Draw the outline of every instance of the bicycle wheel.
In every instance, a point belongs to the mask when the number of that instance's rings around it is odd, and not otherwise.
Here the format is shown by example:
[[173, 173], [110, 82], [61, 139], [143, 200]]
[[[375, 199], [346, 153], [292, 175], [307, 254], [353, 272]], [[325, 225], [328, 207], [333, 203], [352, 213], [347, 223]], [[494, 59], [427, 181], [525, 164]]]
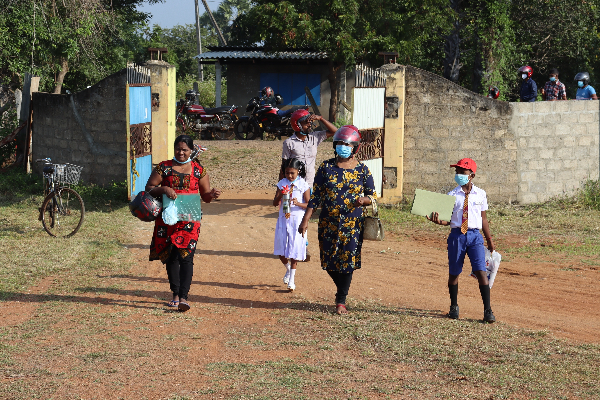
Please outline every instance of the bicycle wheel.
[[42, 206], [42, 224], [47, 233], [55, 237], [69, 237], [75, 234], [81, 227], [84, 217], [85, 211], [83, 201], [80, 196], [75, 190], [65, 187], [61, 187], [46, 198]]

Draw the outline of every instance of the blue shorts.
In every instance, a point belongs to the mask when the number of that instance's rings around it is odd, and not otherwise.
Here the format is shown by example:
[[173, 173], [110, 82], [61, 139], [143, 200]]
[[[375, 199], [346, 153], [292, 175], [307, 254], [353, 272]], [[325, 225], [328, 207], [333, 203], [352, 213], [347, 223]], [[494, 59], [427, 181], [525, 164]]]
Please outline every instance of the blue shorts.
[[467, 234], [462, 234], [460, 228], [452, 228], [449, 236], [447, 240], [448, 248], [449, 274], [454, 275], [458, 275], [462, 272], [465, 255], [469, 255], [472, 271], [486, 271], [485, 250], [483, 238], [478, 229], [468, 229]]

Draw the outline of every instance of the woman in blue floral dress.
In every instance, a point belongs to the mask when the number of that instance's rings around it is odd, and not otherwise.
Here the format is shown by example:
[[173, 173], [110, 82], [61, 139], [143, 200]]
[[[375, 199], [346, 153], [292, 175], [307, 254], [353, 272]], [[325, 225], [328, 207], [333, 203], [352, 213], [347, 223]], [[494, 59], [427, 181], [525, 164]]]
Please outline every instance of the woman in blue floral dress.
[[326, 270], [336, 285], [336, 313], [347, 314], [345, 303], [354, 270], [361, 268], [361, 252], [365, 217], [363, 206], [369, 206], [375, 193], [374, 180], [367, 166], [356, 160], [355, 156], [360, 144], [360, 134], [355, 126], [342, 126], [334, 135], [333, 141], [336, 157], [323, 162], [316, 173], [312, 194], [307, 210], [299, 227], [299, 232], [305, 235], [310, 217], [315, 209], [322, 206], [318, 227], [318, 235], [320, 248], [321, 267]]

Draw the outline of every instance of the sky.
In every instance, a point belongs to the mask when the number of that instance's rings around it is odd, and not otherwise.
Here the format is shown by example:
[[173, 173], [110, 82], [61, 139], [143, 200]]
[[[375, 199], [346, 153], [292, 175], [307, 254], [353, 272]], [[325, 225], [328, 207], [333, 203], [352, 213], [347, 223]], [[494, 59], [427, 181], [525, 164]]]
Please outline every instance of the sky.
[[[164, 2], [151, 5], [145, 4], [137, 9], [141, 11], [151, 13], [152, 17], [149, 23], [150, 26], [157, 24], [163, 28], [171, 28], [176, 25], [195, 24], [195, 0], [164, 0]], [[212, 12], [215, 12], [222, 0], [206, 0]], [[199, 12], [201, 16], [205, 11], [202, 1], [198, 0], [199, 6]]]

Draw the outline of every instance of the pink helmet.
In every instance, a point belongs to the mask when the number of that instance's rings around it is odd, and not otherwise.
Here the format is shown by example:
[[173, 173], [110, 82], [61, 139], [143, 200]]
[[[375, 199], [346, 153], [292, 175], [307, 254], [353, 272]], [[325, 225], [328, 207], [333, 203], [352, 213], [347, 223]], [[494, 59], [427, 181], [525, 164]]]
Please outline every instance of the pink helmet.
[[346, 144], [352, 145], [354, 147], [353, 154], [356, 154], [360, 146], [361, 136], [357, 127], [353, 125], [346, 125], [339, 128], [336, 132], [333, 137], [333, 146], [335, 150], [336, 142], [342, 142]]
[[292, 128], [295, 132], [299, 132], [302, 130], [300, 125], [304, 120], [310, 116], [310, 112], [308, 110], [304, 109], [299, 109], [294, 112], [291, 117], [290, 122]]

